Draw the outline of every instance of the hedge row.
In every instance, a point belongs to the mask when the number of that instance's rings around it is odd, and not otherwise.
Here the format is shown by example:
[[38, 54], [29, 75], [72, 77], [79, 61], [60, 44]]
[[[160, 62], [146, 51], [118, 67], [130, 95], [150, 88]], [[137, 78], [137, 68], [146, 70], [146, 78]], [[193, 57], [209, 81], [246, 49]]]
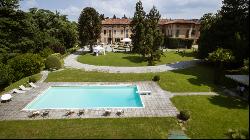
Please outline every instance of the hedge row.
[[194, 39], [188, 39], [176, 38], [172, 38], [166, 37], [165, 40], [164, 44], [166, 48], [173, 49], [182, 48], [186, 48], [190, 49], [192, 46], [194, 42]]

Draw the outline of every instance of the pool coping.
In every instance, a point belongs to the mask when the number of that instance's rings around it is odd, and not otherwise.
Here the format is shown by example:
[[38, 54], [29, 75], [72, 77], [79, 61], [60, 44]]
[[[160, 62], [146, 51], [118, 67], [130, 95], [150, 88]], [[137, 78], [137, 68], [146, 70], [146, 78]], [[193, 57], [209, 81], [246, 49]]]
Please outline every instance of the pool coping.
[[122, 87], [129, 86], [136, 86], [137, 90], [136, 93], [139, 95], [141, 103], [142, 103], [142, 107], [102, 107], [86, 108], [51, 108], [35, 109], [24, 109], [26, 108], [37, 100], [42, 96], [50, 89], [53, 87], [70, 87], [74, 86], [75, 87], [92, 86], [98, 86], [96, 85], [69, 85], [57, 86], [59, 85], [54, 86], [50, 86], [39, 94], [20, 111], [31, 111], [38, 110], [36, 111], [43, 110], [75, 110], [92, 109], [98, 109], [102, 110], [107, 108], [112, 109], [112, 108], [116, 109], [119, 108], [123, 109], [130, 108], [145, 108], [144, 102], [143, 101], [141, 97], [141, 94], [138, 93], [139, 89], [138, 85], [127, 84], [121, 85], [123, 84], [116, 85], [112, 85], [112, 84], [110, 85], [97, 85], [100, 86], [106, 86], [104, 87], [111, 86], [118, 86]]
[[[12, 94], [13, 96], [12, 101], [4, 103], [0, 103], [0, 120], [30, 120], [49, 119], [53, 119], [88, 118], [115, 118], [146, 117], [176, 117], [179, 111], [177, 109], [170, 100], [173, 95], [169, 92], [162, 90], [156, 82], [148, 81], [141, 81], [137, 82], [57, 82], [41, 83], [37, 84], [39, 87], [26, 92], [21, 94]], [[31, 110], [21, 110], [24, 108], [50, 86], [56, 85], [65, 86], [63, 85], [74, 85], [116, 85], [122, 85], [126, 84], [133, 85], [137, 85], [139, 91], [152, 91], [150, 95], [143, 95], [139, 94], [144, 107], [142, 108], [110, 108], [86, 109], [83, 109], [87, 112], [82, 116], [77, 116], [76, 114], [79, 109], [74, 109], [75, 113], [68, 117], [62, 116], [71, 109], [54, 109], [56, 110], [48, 109], [41, 109], [50, 111], [49, 116], [44, 118], [40, 116], [33, 118], [28, 118], [27, 115], [31, 113]], [[110, 116], [105, 116], [101, 115], [105, 112], [105, 109], [109, 109], [112, 112]], [[124, 114], [121, 116], [117, 116], [115, 113], [119, 110], [123, 110]]]

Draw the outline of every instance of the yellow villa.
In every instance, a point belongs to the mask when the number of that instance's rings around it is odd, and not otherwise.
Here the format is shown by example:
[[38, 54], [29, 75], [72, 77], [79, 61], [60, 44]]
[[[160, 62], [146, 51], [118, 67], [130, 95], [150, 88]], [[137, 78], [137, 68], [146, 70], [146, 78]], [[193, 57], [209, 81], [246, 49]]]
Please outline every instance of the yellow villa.
[[[200, 24], [199, 20], [195, 19], [186, 20], [184, 19], [161, 19], [159, 22], [159, 29], [164, 35], [175, 38], [186, 38], [193, 39], [196, 41], [199, 37], [200, 33], [199, 32]], [[106, 19], [102, 21], [102, 29], [101, 36], [99, 40], [101, 42], [106, 44], [110, 44], [119, 42], [123, 39], [126, 38], [130, 38], [131, 34], [132, 34], [130, 25], [131, 19]]]

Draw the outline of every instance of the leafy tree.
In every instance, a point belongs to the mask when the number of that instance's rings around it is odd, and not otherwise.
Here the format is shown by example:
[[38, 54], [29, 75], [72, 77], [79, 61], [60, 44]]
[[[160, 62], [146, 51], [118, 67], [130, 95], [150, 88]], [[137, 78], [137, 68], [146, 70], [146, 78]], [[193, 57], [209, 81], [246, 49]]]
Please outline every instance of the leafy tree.
[[219, 48], [230, 49], [233, 53], [236, 58], [237, 64], [242, 65], [244, 59], [248, 57], [249, 45], [249, 8], [248, 10], [249, 4], [249, 0], [224, 0], [220, 11], [216, 15], [208, 14], [204, 15], [201, 21], [201, 25], [199, 43], [199, 50], [198, 50], [200, 58], [207, 58], [208, 54], [214, 51]]
[[95, 9], [90, 7], [87, 7], [83, 9], [78, 20], [78, 29], [80, 44], [82, 47], [89, 44], [90, 45], [90, 49], [92, 52], [93, 48], [92, 47], [95, 42], [96, 44], [97, 39], [100, 37], [101, 31], [101, 20], [99, 14]]
[[140, 51], [145, 58], [145, 53], [142, 51], [141, 51], [144, 44], [145, 36], [145, 20], [146, 14], [144, 10], [143, 9], [142, 2], [140, 1], [139, 0], [136, 4], [136, 10], [133, 17], [130, 26], [131, 26], [132, 36], [131, 34], [132, 43], [133, 47], [132, 52], [136, 53], [140, 53]]
[[231, 62], [235, 59], [231, 50], [219, 48], [217, 50], [209, 54], [208, 60], [214, 63], [215, 65], [214, 80], [215, 84], [219, 84], [220, 80], [220, 79], [224, 74], [224, 65], [227, 63]]
[[113, 19], [116, 19], [117, 18], [116, 15], [113, 15]]
[[144, 44], [145, 48], [143, 49], [145, 49], [144, 53], [147, 55], [149, 55], [148, 61], [149, 63], [149, 65], [155, 65], [155, 61], [159, 61], [161, 57], [162, 53], [163, 54], [161, 50], [160, 52], [160, 47], [163, 43], [163, 36], [161, 32], [159, 31], [158, 24], [159, 21], [161, 16], [159, 12], [154, 5], [153, 8], [152, 8], [147, 16], [146, 21], [146, 43]]
[[102, 20], [106, 19], [105, 18], [104, 14], [100, 14], [101, 21]]
[[15, 9], [19, 7], [19, 0], [1, 0], [0, 3], [0, 8], [6, 8]]

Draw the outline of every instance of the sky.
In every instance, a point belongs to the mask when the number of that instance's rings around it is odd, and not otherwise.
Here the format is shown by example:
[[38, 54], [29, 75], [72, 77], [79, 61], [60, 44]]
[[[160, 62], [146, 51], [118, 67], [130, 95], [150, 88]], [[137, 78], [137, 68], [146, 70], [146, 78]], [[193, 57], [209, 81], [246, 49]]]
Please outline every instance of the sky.
[[[133, 17], [135, 10], [135, 5], [138, 0], [22, 0], [20, 3], [20, 9], [26, 11], [30, 8], [34, 7], [44, 9], [50, 10], [54, 12], [57, 11], [64, 15], [68, 15], [68, 19], [72, 21], [77, 21], [80, 14], [82, 10], [86, 7], [92, 7], [96, 9], [99, 13], [109, 17], [113, 17], [114, 13], [119, 18], [123, 17], [124, 13], [127, 17]], [[215, 13], [219, 10], [222, 5], [222, 0], [141, 0], [145, 11], [148, 13], [150, 9], [154, 6], [159, 10], [162, 18], [175, 19], [199, 19], [206, 13]]]

